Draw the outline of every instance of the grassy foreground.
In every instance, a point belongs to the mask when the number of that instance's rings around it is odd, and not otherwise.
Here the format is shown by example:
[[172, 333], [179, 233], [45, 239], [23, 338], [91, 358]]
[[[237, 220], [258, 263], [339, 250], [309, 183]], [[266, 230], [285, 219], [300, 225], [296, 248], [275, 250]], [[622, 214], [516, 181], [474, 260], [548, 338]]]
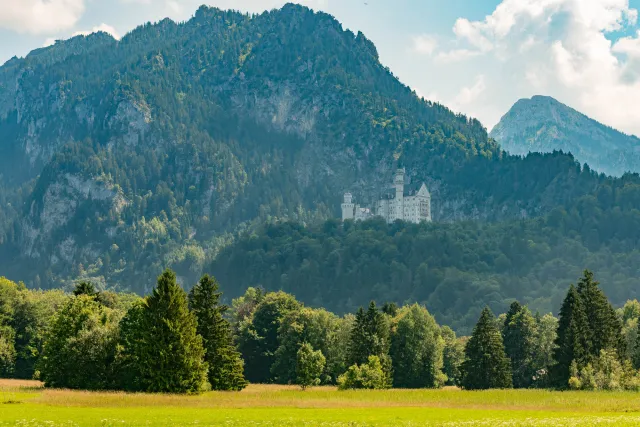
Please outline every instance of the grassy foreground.
[[59, 390], [44, 390], [38, 382], [0, 380], [0, 426], [229, 426], [324, 426], [329, 427], [394, 426], [640, 426], [640, 395], [632, 393], [555, 392], [534, 390], [512, 391], [465, 392], [454, 389], [437, 390], [339, 391], [332, 388], [317, 388], [303, 392], [293, 387], [253, 385], [241, 393], [209, 393], [199, 396], [188, 396], [86, 392]]

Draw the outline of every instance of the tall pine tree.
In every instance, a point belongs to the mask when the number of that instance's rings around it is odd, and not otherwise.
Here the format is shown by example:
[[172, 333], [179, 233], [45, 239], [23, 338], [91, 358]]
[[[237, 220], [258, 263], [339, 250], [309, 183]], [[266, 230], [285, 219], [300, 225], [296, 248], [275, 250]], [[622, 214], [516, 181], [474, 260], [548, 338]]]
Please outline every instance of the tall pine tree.
[[242, 390], [247, 384], [243, 375], [244, 363], [235, 347], [230, 323], [223, 316], [228, 307], [220, 304], [221, 295], [216, 279], [205, 274], [189, 294], [189, 306], [198, 319], [197, 332], [202, 338], [204, 347], [206, 351], [205, 360], [209, 364], [208, 379], [213, 390], [234, 391]]
[[512, 388], [512, 379], [510, 362], [505, 353], [502, 336], [496, 324], [496, 320], [491, 310], [487, 307], [482, 312], [479, 320], [465, 349], [466, 358], [461, 367], [463, 377], [461, 383], [462, 388], [469, 390], [475, 390], [499, 388]]
[[536, 321], [528, 309], [517, 302], [511, 304], [505, 319], [502, 331], [505, 349], [507, 355], [511, 361], [513, 384], [514, 388], [526, 388], [531, 386], [535, 372], [534, 359], [536, 328]]
[[551, 367], [551, 381], [556, 387], [563, 388], [568, 387], [571, 365], [574, 361], [581, 367], [585, 367], [590, 358], [591, 348], [589, 325], [582, 301], [578, 292], [575, 286], [571, 285], [560, 310], [557, 337], [555, 341], [556, 347], [554, 351], [554, 357], [555, 365]]
[[177, 283], [175, 273], [167, 269], [158, 279], [157, 285], [146, 301], [134, 326], [140, 330], [132, 335], [139, 338], [130, 342], [132, 348], [128, 351], [131, 355], [131, 359], [136, 365], [134, 371], [139, 375], [138, 382], [140, 390], [149, 392], [190, 393], [201, 391], [206, 381], [207, 365], [204, 361], [204, 350], [201, 337], [196, 333], [197, 323], [196, 316], [188, 309], [187, 294]]
[[620, 356], [625, 355], [625, 342], [622, 333], [622, 324], [615, 311], [604, 293], [600, 288], [598, 282], [594, 280], [594, 276], [592, 272], [586, 270], [583, 277], [578, 281], [577, 291], [580, 296], [589, 325], [588, 336], [591, 343], [590, 351], [591, 359], [596, 359], [600, 354], [601, 350], [613, 351]]

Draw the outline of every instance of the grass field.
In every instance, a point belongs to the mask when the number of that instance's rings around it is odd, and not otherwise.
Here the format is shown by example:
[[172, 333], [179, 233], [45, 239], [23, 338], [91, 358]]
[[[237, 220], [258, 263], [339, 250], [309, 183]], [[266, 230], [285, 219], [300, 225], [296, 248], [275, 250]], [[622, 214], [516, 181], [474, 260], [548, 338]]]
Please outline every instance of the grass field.
[[198, 396], [188, 396], [84, 392], [60, 390], [45, 390], [38, 382], [0, 380], [0, 426], [171, 426], [175, 425], [244, 427], [291, 426], [359, 427], [364, 426], [609, 426], [640, 426], [640, 395], [632, 393], [555, 392], [534, 390], [512, 391], [463, 392], [455, 389], [435, 390], [417, 390], [361, 391], [339, 392], [332, 388], [317, 388], [303, 392], [293, 387], [253, 385], [241, 393], [208, 393]]

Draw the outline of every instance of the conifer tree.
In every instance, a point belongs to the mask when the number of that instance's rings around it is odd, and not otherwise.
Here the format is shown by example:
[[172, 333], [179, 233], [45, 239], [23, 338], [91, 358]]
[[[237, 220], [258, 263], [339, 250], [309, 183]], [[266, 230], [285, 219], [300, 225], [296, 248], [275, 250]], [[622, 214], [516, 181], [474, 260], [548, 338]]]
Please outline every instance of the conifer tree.
[[373, 355], [378, 356], [387, 356], [389, 351], [389, 327], [383, 313], [378, 310], [375, 303], [372, 300], [366, 313], [362, 307], [356, 312], [356, 319], [352, 331], [348, 359], [348, 364], [350, 365], [367, 363], [369, 356]]
[[592, 272], [585, 270], [584, 275], [578, 282], [577, 291], [580, 296], [585, 313], [588, 313], [587, 320], [589, 325], [588, 336], [591, 343], [590, 352], [590, 359], [592, 360], [600, 356], [601, 350], [615, 351], [620, 357], [625, 353], [624, 340], [622, 333], [622, 324], [615, 311], [604, 293], [599, 287], [599, 283], [594, 280], [594, 276]]
[[141, 331], [134, 335], [140, 338], [131, 343], [132, 360], [136, 363], [135, 371], [139, 376], [138, 381], [141, 390], [149, 392], [192, 393], [200, 391], [204, 387], [208, 367], [204, 359], [205, 352], [201, 337], [196, 333], [197, 323], [196, 316], [188, 309], [187, 294], [176, 282], [176, 274], [167, 269], [158, 279], [157, 285], [152, 294], [147, 298], [137, 323]]
[[351, 334], [347, 359], [348, 366], [367, 364], [370, 356], [377, 356], [381, 362], [389, 383], [391, 382], [391, 362], [389, 356], [390, 343], [389, 334], [389, 325], [384, 314], [378, 310], [374, 301], [372, 301], [366, 313], [362, 307], [358, 310]]
[[515, 388], [527, 388], [532, 384], [535, 371], [533, 364], [534, 360], [534, 350], [535, 346], [534, 341], [536, 334], [536, 321], [528, 309], [517, 302], [512, 303], [505, 319], [502, 331], [505, 349], [505, 351], [511, 362], [513, 383]]
[[189, 306], [198, 319], [197, 332], [202, 338], [204, 347], [206, 351], [204, 360], [209, 364], [208, 379], [213, 390], [236, 391], [242, 390], [247, 384], [243, 375], [244, 363], [235, 347], [230, 323], [223, 316], [228, 307], [220, 304], [221, 292], [218, 292], [219, 287], [216, 279], [205, 274], [189, 294]]
[[587, 365], [590, 357], [591, 346], [588, 320], [579, 294], [575, 286], [571, 285], [560, 310], [557, 337], [555, 343], [554, 358], [555, 364], [551, 370], [551, 381], [556, 387], [563, 388], [567, 387], [570, 376], [570, 369], [573, 362], [577, 364], [579, 369]]
[[496, 325], [496, 320], [491, 310], [487, 307], [483, 311], [470, 339], [466, 345], [465, 354], [466, 358], [461, 367], [463, 377], [461, 383], [462, 388], [469, 390], [476, 390], [498, 388], [512, 388], [512, 379], [510, 362], [506, 355], [501, 334]]

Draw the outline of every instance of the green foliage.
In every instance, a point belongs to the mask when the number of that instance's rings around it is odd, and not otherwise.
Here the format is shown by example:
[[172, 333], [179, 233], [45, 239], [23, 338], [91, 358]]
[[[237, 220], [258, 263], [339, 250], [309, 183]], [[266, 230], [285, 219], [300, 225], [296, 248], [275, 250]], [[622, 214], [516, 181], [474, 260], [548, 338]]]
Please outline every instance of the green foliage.
[[[466, 222], [422, 224], [388, 224], [378, 219], [358, 223], [332, 221], [304, 227], [290, 222], [268, 225], [243, 237], [220, 253], [210, 268], [222, 282], [231, 284], [226, 295], [236, 296], [245, 290], [237, 284], [261, 283], [268, 291], [285, 289], [307, 304], [318, 305], [340, 314], [356, 311], [359, 306], [371, 300], [393, 300], [422, 303], [442, 323], [451, 326], [458, 334], [469, 334], [483, 306], [487, 305], [495, 312], [505, 312], [514, 298], [527, 304], [531, 310], [546, 313], [557, 311], [570, 283], [581, 274], [586, 263], [597, 270], [606, 290], [614, 304], [622, 304], [630, 297], [640, 297], [637, 279], [640, 274], [640, 253], [636, 250], [634, 230], [619, 228], [616, 232], [602, 230], [601, 244], [587, 244], [582, 224], [589, 211], [587, 201], [581, 209], [559, 210], [548, 217], [515, 222], [491, 223]], [[598, 218], [597, 226], [620, 227], [624, 224], [634, 224], [636, 220], [620, 218], [612, 212]]]
[[158, 279], [157, 286], [143, 304], [140, 313], [134, 308], [129, 320], [131, 327], [140, 329], [126, 333], [128, 349], [140, 389], [147, 392], [192, 393], [199, 392], [204, 388], [208, 367], [207, 363], [203, 360], [205, 353], [201, 336], [197, 335], [197, 318], [188, 308], [187, 295], [177, 283], [175, 274], [168, 269]]
[[571, 285], [560, 310], [557, 337], [555, 343], [554, 358], [555, 364], [552, 368], [551, 373], [551, 381], [556, 387], [565, 388], [571, 376], [571, 366], [575, 363], [578, 367], [585, 366], [588, 362], [590, 357], [591, 341], [590, 343], [589, 325], [583, 303], [577, 290], [573, 285]]
[[15, 368], [16, 352], [14, 344], [15, 338], [15, 333], [11, 327], [5, 326], [0, 328], [0, 377], [5, 378], [12, 376], [14, 372]]
[[441, 331], [445, 344], [443, 351], [443, 366], [442, 371], [447, 377], [446, 385], [456, 386], [460, 384], [461, 380], [461, 366], [465, 359], [465, 349], [468, 338], [466, 337], [460, 337], [458, 338], [453, 330], [447, 326], [442, 326]]
[[303, 343], [297, 351], [296, 362], [296, 382], [304, 390], [309, 387], [319, 385], [321, 381], [320, 377], [325, 368], [326, 360], [322, 352], [318, 350], [314, 351], [312, 346], [307, 343]]
[[366, 313], [362, 307], [357, 311], [351, 333], [347, 355], [347, 364], [352, 366], [365, 364], [369, 360], [370, 356], [377, 356], [383, 367], [389, 383], [392, 381], [392, 369], [391, 362], [389, 358], [390, 340], [390, 324], [389, 320], [383, 313], [378, 310], [374, 301], [371, 301]]
[[538, 367], [543, 369], [545, 365], [539, 367], [535, 365], [535, 358], [537, 327], [536, 322], [527, 307], [522, 306], [517, 302], [513, 302], [506, 316], [502, 329], [502, 333], [506, 355], [510, 360], [511, 364], [513, 384], [514, 388], [527, 388], [531, 386]]
[[98, 292], [96, 291], [95, 286], [90, 282], [82, 281], [75, 285], [75, 288], [73, 292], [74, 296], [86, 295], [94, 298], [98, 296]]
[[580, 370], [577, 363], [573, 361], [570, 370], [569, 388], [576, 390], [618, 391], [627, 390], [631, 390], [636, 391], [640, 390], [640, 372], [634, 369], [629, 361], [621, 363], [616, 353], [611, 351], [601, 350], [600, 355], [594, 359], [593, 363], [589, 363]]
[[81, 295], [71, 299], [58, 311], [47, 333], [39, 368], [46, 387], [98, 390], [114, 388], [119, 317], [117, 313], [97, 303], [92, 296]]
[[307, 343], [322, 352], [326, 359], [325, 367], [321, 377], [322, 383], [335, 383], [337, 377], [345, 371], [346, 367], [345, 361], [348, 342], [349, 323], [324, 309], [301, 308], [287, 314], [283, 319], [278, 332], [278, 348], [275, 353], [275, 359], [271, 369], [272, 378], [274, 382], [284, 384], [295, 383], [297, 375], [295, 366], [292, 362], [296, 357], [297, 352], [302, 344]]
[[281, 292], [266, 295], [256, 307], [252, 315], [240, 325], [239, 338], [239, 348], [245, 362], [245, 377], [251, 382], [263, 383], [269, 381], [272, 367], [276, 359], [276, 352], [278, 348], [278, 332], [286, 315], [301, 308], [301, 304], [291, 295]]
[[634, 366], [636, 369], [640, 369], [640, 321], [636, 323], [638, 323], [638, 330], [636, 336], [635, 350], [633, 356], [633, 362]]
[[437, 388], [443, 385], [447, 379], [443, 372], [443, 353], [445, 342], [441, 335], [441, 331], [435, 320], [429, 313], [425, 307], [415, 304], [403, 308], [392, 322], [390, 355], [393, 368], [393, 386], [399, 388]]
[[584, 309], [587, 314], [588, 328], [588, 337], [591, 344], [589, 348], [590, 355], [594, 358], [599, 356], [602, 350], [613, 351], [622, 357], [625, 353], [624, 342], [622, 335], [622, 325], [615, 311], [602, 290], [599, 287], [599, 283], [594, 280], [593, 273], [589, 271], [584, 271], [584, 277], [579, 280], [577, 288], [578, 293], [582, 301]]
[[485, 308], [465, 348], [465, 360], [461, 366], [462, 374], [461, 386], [468, 390], [479, 390], [495, 388], [512, 388], [512, 378], [510, 362], [506, 355], [501, 333], [497, 328], [494, 315], [489, 308]]
[[244, 363], [235, 347], [230, 323], [223, 316], [229, 307], [219, 304], [222, 293], [218, 292], [219, 287], [215, 279], [205, 274], [189, 294], [189, 306], [197, 318], [197, 333], [202, 337], [204, 348], [206, 352], [204, 359], [208, 365], [208, 380], [213, 390], [239, 391], [246, 387], [247, 383], [243, 376]]
[[350, 366], [346, 373], [342, 375], [338, 378], [338, 386], [339, 390], [356, 389], [384, 389], [390, 387], [387, 374], [378, 356], [369, 356], [367, 362], [363, 364]]
[[[593, 273], [586, 271], [575, 289], [572, 285], [560, 311], [560, 319], [558, 329], [557, 347], [554, 356], [556, 364], [553, 368], [552, 380], [557, 387], [566, 387], [571, 376], [570, 371], [571, 366], [574, 361], [579, 372], [588, 365], [594, 366], [595, 360], [601, 356], [603, 350], [610, 354], [615, 354], [622, 360], [627, 354], [626, 344], [621, 321], [602, 290], [598, 287], [599, 283], [593, 280]], [[582, 381], [582, 387], [589, 386], [590, 382]]]

